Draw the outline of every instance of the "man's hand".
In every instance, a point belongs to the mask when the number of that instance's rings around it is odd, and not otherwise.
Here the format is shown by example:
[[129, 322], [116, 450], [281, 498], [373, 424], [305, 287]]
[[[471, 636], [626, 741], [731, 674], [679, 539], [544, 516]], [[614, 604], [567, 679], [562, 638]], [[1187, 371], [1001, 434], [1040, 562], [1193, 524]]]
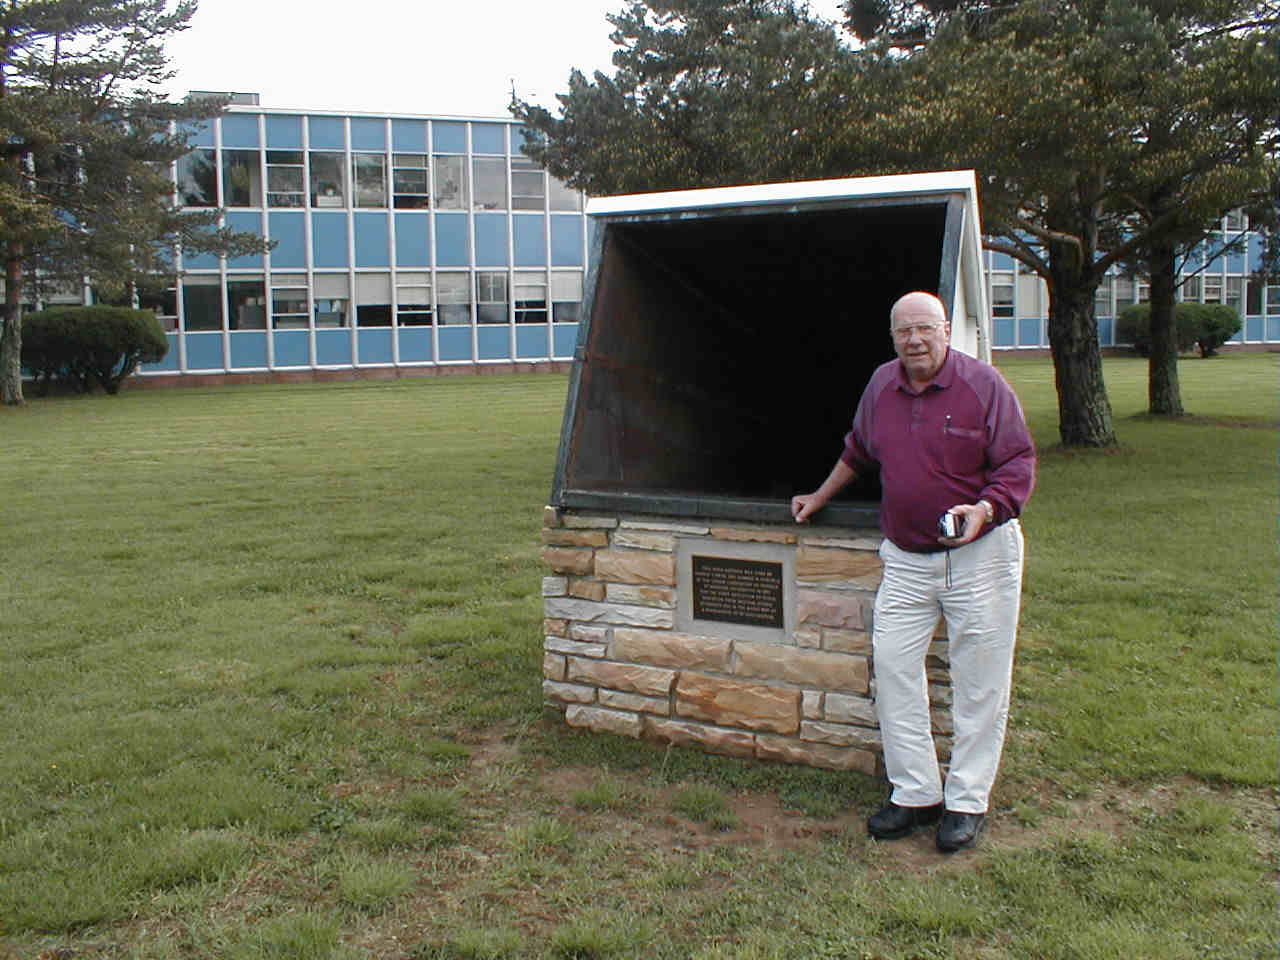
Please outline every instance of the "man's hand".
[[961, 536], [954, 538], [937, 537], [939, 543], [950, 548], [962, 546], [971, 542], [977, 538], [988, 521], [988, 508], [982, 501], [977, 504], [960, 504], [952, 507], [947, 512], [959, 518], [962, 522]]
[[792, 496], [791, 505], [791, 512], [797, 523], [807, 523], [810, 517], [825, 506], [826, 502], [817, 492], [812, 494]]
[[845, 486], [856, 477], [855, 471], [841, 460], [837, 460], [828, 477], [814, 493], [793, 496], [791, 503], [791, 512], [797, 523], [807, 523], [810, 517], [821, 509]]

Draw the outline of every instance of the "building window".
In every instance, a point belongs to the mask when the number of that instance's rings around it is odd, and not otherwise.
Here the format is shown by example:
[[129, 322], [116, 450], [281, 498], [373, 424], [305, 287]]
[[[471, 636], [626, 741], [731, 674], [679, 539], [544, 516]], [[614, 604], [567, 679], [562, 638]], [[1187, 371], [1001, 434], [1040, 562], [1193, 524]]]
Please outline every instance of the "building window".
[[1266, 315], [1269, 317], [1275, 317], [1280, 316], [1280, 285], [1267, 286], [1267, 294]]
[[1111, 300], [1112, 290], [1112, 278], [1108, 276], [1102, 279], [1095, 291], [1095, 317], [1107, 317], [1112, 316], [1112, 304]]
[[306, 276], [301, 274], [276, 274], [271, 277], [272, 289], [272, 326], [276, 329], [307, 329], [309, 325], [309, 313], [307, 301]]
[[1243, 316], [1243, 277], [1227, 277], [1225, 283], [1225, 303], [1232, 308], [1239, 314]]
[[360, 207], [387, 207], [385, 161], [385, 156], [378, 154], [357, 154], [352, 157], [353, 177], [355, 188], [355, 206]]
[[1249, 316], [1260, 316], [1263, 312], [1263, 300], [1265, 286], [1260, 279], [1250, 278], [1246, 284], [1246, 291], [1245, 314]]
[[429, 192], [427, 156], [419, 154], [394, 154], [392, 160], [393, 207], [405, 209], [425, 209], [429, 207]]
[[1246, 219], [1242, 209], [1238, 208], [1227, 213], [1224, 219], [1224, 226], [1227, 231], [1243, 231], [1246, 226]]
[[1012, 283], [992, 283], [992, 316], [1004, 318], [1015, 316], [1014, 295], [1014, 287]]
[[466, 200], [466, 175], [465, 158], [461, 157], [448, 156], [434, 158], [434, 204], [437, 209], [464, 209]]
[[1223, 296], [1223, 278], [1220, 276], [1204, 276], [1204, 303], [1221, 303]]
[[436, 278], [436, 287], [438, 314], [438, 324], [443, 325], [469, 325], [471, 321], [471, 299], [469, 275], [464, 273], [437, 273]]
[[347, 274], [316, 274], [313, 279], [315, 328], [337, 328], [349, 326], [348, 312], [349, 308], [349, 286]]
[[430, 275], [426, 273], [401, 273], [396, 276], [397, 326], [429, 326], [432, 321], [431, 290]]
[[579, 272], [552, 272], [551, 277], [551, 289], [553, 321], [557, 323], [572, 323], [579, 322], [583, 289], [583, 275]]
[[1146, 303], [1150, 302], [1150, 286], [1149, 282], [1140, 279], [1137, 284], [1137, 291], [1138, 303]]
[[166, 331], [177, 331], [177, 292], [175, 286], [148, 286], [140, 285], [137, 292], [138, 308], [152, 311], [161, 322]]
[[259, 277], [253, 279], [237, 278], [227, 280], [227, 289], [229, 305], [229, 325], [231, 330], [262, 330], [266, 328], [265, 288], [263, 279]]
[[299, 151], [270, 151], [266, 151], [267, 170], [267, 204], [273, 207], [304, 207], [304, 171], [303, 154]]
[[182, 282], [184, 325], [185, 331], [219, 331], [223, 329], [222, 315], [223, 301], [220, 281], [217, 276], [199, 276], [187, 275]]
[[222, 165], [224, 204], [229, 207], [260, 207], [262, 203], [262, 185], [258, 150], [224, 150], [222, 154]]
[[502, 324], [508, 322], [507, 274], [498, 272], [476, 272], [477, 297], [477, 324]]
[[582, 194], [556, 178], [548, 176], [550, 187], [549, 192], [550, 210], [555, 211], [563, 211], [578, 212], [582, 210]]
[[[32, 284], [27, 287], [26, 294], [39, 302], [41, 310], [57, 306], [85, 305], [83, 286], [77, 283], [47, 277], [37, 274]], [[122, 298], [118, 302], [132, 304], [132, 298]], [[4, 292], [4, 284], [0, 280], [0, 293]], [[217, 282], [216, 278], [211, 278], [213, 283]], [[30, 304], [23, 307], [26, 311]]]
[[522, 157], [513, 157], [511, 163], [512, 170], [511, 195], [512, 210], [526, 210], [543, 211], [546, 206], [546, 178], [544, 173], [534, 162]]
[[356, 274], [356, 324], [361, 327], [389, 327], [392, 323], [391, 292], [391, 274]]
[[310, 153], [311, 203], [313, 207], [342, 207], [345, 203], [345, 183], [343, 157], [342, 153], [314, 152]]
[[474, 158], [473, 163], [473, 210], [507, 210], [507, 198], [506, 160], [501, 158]]
[[1201, 277], [1197, 275], [1185, 277], [1178, 289], [1181, 300], [1188, 302], [1199, 302], [1201, 294]]
[[210, 149], [196, 149], [180, 158], [176, 164], [177, 186], [180, 205], [190, 207], [218, 207], [214, 151]]
[[1134, 281], [1132, 277], [1124, 276], [1116, 276], [1114, 280], [1115, 299], [1116, 303], [1115, 308], [1118, 314], [1134, 303]]
[[547, 305], [547, 285], [546, 276], [544, 272], [517, 271], [514, 276], [515, 323], [546, 323], [548, 318]]

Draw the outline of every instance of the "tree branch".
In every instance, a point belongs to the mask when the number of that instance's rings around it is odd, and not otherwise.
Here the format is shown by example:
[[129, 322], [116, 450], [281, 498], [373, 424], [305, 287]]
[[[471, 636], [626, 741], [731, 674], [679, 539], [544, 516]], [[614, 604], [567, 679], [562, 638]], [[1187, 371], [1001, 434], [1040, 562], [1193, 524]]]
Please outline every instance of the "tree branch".
[[1015, 221], [1018, 230], [1022, 230], [1048, 243], [1053, 242], [1063, 243], [1074, 246], [1077, 250], [1084, 252], [1081, 238], [1073, 234], [1065, 233], [1040, 226], [1034, 222], [1025, 220], [1019, 216], [1015, 216]]
[[992, 240], [984, 239], [983, 244], [984, 249], [1008, 255], [1031, 267], [1037, 274], [1047, 279], [1049, 275], [1049, 270], [1047, 262], [1037, 254], [1031, 246], [1015, 239], [1010, 238], [1005, 241]]

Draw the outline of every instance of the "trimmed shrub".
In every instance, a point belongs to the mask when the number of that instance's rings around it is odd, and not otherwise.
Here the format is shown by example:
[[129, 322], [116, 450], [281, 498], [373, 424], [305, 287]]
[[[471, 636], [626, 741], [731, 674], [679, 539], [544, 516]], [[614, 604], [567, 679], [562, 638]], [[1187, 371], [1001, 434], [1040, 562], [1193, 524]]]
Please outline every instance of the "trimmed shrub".
[[[1240, 330], [1242, 322], [1238, 312], [1232, 307], [1221, 304], [1188, 303], [1175, 303], [1175, 323], [1177, 348], [1180, 353], [1198, 347], [1202, 357], [1214, 356], [1218, 348]], [[1141, 356], [1148, 356], [1150, 351], [1150, 304], [1139, 304], [1126, 308], [1117, 319], [1116, 337], [1119, 343], [1128, 343]]]
[[67, 377], [74, 351], [75, 334], [71, 318], [66, 311], [52, 309], [25, 314], [22, 323], [21, 366], [33, 376], [37, 394], [45, 396], [54, 377]]
[[1215, 355], [1220, 347], [1239, 332], [1242, 326], [1242, 319], [1236, 309], [1223, 304], [1182, 304], [1193, 316], [1193, 326], [1196, 332], [1196, 342], [1203, 358]]
[[34, 376], [37, 393], [44, 395], [54, 377], [72, 382], [83, 392], [89, 392], [95, 379], [109, 395], [117, 393], [122, 382], [143, 362], [153, 363], [163, 359], [168, 350], [168, 341], [160, 321], [152, 311], [108, 306], [59, 307], [31, 313], [23, 321], [22, 365]]

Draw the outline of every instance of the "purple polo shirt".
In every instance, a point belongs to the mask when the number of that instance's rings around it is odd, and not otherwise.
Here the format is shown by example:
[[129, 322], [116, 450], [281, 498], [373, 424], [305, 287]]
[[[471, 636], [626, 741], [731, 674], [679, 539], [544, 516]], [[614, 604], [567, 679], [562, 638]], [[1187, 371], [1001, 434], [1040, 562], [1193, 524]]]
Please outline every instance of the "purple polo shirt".
[[911, 387], [900, 359], [877, 367], [862, 395], [840, 460], [859, 473], [879, 464], [883, 495], [879, 514], [883, 534], [897, 546], [911, 552], [931, 552], [944, 549], [937, 541], [937, 522], [941, 514], [955, 505], [986, 499], [994, 506], [995, 519], [983, 532], [1020, 514], [1034, 487], [1036, 458], [1033, 442], [1016, 395], [995, 368], [950, 348], [936, 378], [919, 394]]

